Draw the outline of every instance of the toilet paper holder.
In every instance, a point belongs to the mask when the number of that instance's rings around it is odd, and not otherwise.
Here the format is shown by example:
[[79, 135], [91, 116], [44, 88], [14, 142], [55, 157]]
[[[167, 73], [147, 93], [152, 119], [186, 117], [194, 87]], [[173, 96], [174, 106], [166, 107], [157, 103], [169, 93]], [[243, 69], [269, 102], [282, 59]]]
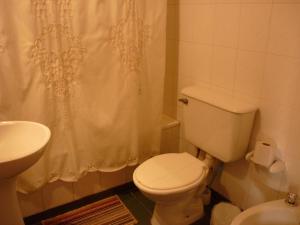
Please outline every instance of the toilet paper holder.
[[276, 147], [272, 146], [266, 142], [258, 141], [255, 146], [254, 150], [246, 154], [245, 159], [246, 157], [246, 160], [265, 168], [271, 173], [279, 173], [285, 170], [285, 164], [278, 155], [278, 150]]

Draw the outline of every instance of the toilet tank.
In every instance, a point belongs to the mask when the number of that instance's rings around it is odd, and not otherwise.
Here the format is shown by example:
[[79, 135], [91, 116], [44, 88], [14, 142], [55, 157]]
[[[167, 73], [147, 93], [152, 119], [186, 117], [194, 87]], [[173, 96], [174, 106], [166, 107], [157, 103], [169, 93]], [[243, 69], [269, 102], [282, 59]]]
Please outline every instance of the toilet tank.
[[242, 102], [228, 96], [218, 94], [208, 89], [193, 86], [182, 89], [183, 96], [188, 100], [188, 103], [183, 105], [183, 125], [184, 137], [195, 146], [224, 162], [231, 162], [240, 159], [245, 155], [250, 137], [254, 119], [256, 107]]

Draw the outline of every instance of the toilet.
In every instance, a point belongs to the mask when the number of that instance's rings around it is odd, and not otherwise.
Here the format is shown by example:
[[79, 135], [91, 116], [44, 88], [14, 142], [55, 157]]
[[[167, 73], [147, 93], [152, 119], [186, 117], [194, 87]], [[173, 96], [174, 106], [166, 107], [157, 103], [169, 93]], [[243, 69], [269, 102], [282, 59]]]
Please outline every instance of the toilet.
[[191, 86], [182, 90], [183, 100], [183, 131], [185, 139], [201, 150], [205, 152], [205, 157], [201, 160], [185, 152], [181, 153], [169, 153], [155, 156], [147, 160], [137, 167], [133, 174], [133, 182], [145, 196], [155, 202], [155, 207], [151, 221], [151, 225], [188, 225], [200, 219], [203, 215], [203, 202], [202, 195], [206, 187], [208, 178], [217, 160], [225, 163], [235, 161], [240, 159], [244, 156], [246, 152], [256, 110], [256, 107], [236, 100], [230, 97], [216, 94], [208, 89]]

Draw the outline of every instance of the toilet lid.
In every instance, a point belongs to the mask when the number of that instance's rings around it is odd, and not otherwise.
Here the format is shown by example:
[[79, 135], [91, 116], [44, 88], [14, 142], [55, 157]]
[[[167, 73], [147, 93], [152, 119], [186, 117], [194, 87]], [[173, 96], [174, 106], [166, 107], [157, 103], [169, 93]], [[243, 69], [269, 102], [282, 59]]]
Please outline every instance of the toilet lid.
[[162, 190], [167, 190], [180, 188], [196, 182], [200, 180], [201, 181], [206, 167], [203, 162], [187, 153], [169, 153], [156, 156], [148, 160], [143, 163], [135, 170], [134, 175], [134, 179], [142, 185], [146, 187], [151, 189]]

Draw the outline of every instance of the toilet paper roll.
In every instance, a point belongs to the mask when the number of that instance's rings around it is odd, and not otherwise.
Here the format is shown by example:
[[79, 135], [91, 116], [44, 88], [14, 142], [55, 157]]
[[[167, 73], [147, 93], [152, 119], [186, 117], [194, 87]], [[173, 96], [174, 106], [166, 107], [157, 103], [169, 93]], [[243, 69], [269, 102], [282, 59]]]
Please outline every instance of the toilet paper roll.
[[267, 168], [269, 168], [273, 163], [276, 159], [275, 154], [275, 149], [267, 143], [261, 142], [257, 142], [254, 149], [253, 156], [251, 160], [255, 163]]

